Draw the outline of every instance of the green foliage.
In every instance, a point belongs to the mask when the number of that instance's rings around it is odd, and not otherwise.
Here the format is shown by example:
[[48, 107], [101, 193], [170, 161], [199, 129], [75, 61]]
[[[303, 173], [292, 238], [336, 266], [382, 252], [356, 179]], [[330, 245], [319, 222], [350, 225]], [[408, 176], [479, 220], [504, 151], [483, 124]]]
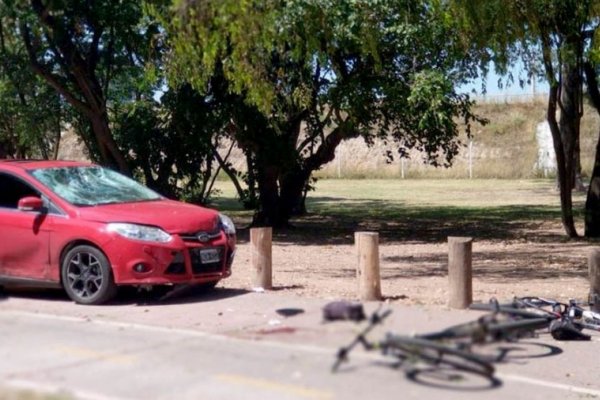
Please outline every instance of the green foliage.
[[142, 100], [126, 105], [117, 116], [115, 133], [122, 147], [130, 149], [127, 159], [133, 171], [139, 173], [147, 185], [167, 196], [198, 203], [206, 202], [211, 193], [208, 184], [216, 168], [213, 164], [213, 151], [216, 145], [217, 134], [223, 127], [218, 124], [223, 121], [214, 112], [208, 101], [188, 86], [184, 86], [179, 89], [167, 91], [162, 97], [160, 103], [152, 100]]
[[48, 158], [53, 157], [60, 138], [61, 110], [62, 106], [59, 97], [40, 79], [28, 67], [27, 56], [24, 48], [12, 29], [14, 22], [9, 9], [4, 5], [0, 3], [0, 157], [41, 157]]
[[244, 129], [235, 132], [235, 137], [251, 160], [256, 173], [262, 202], [267, 196], [273, 204], [262, 207], [275, 207], [276, 198], [284, 199], [299, 198], [312, 173], [333, 158], [335, 148], [341, 140], [362, 135], [369, 143], [376, 135], [396, 141], [401, 155], [413, 147], [422, 150], [426, 159], [433, 164], [450, 164], [459, 147], [457, 116], [468, 124], [477, 119], [470, 111], [471, 103], [467, 97], [456, 94], [454, 87], [475, 75], [474, 55], [464, 49], [456, 39], [455, 29], [443, 2], [383, 0], [342, 0], [238, 1], [178, 2], [163, 20], [174, 53], [169, 65], [169, 76], [172, 82], [188, 81], [198, 90], [205, 91], [210, 88], [210, 78], [221, 70], [229, 93], [242, 97], [247, 106], [256, 108], [263, 116], [262, 126], [255, 125], [255, 131]]
[[[284, 7], [273, 1], [264, 2], [210, 1], [195, 3], [179, 2], [168, 27], [176, 56], [171, 60], [171, 77], [190, 80], [198, 90], [205, 90], [209, 79], [220, 64], [231, 91], [245, 96], [248, 103], [256, 106], [277, 124], [288, 122], [290, 114], [307, 111], [322, 125], [341, 124], [341, 118], [330, 115], [323, 118], [325, 107], [348, 113], [353, 126], [366, 135], [377, 120], [392, 116], [396, 123], [402, 118], [394, 110], [412, 105], [406, 102], [413, 83], [420, 83], [414, 78], [425, 71], [431, 76], [447, 78], [445, 109], [439, 109], [438, 113], [459, 114], [464, 100], [452, 95], [453, 84], [464, 82], [473, 71], [455, 68], [469, 56], [452, 43], [453, 30], [441, 9], [419, 1], [401, 2], [389, 0], [371, 1], [333, 1], [296, 0], [287, 2]], [[449, 125], [440, 125], [435, 133], [447, 129]]]
[[[577, 62], [578, 52], [585, 48], [592, 57], [595, 51], [595, 46], [588, 46], [583, 42], [589, 39], [585, 31], [595, 32], [600, 14], [600, 2], [596, 0], [532, 0], [524, 1], [454, 0], [450, 2], [453, 16], [461, 27], [461, 35], [464, 45], [475, 49], [479, 54], [482, 68], [487, 71], [487, 63], [491, 61], [500, 72], [507, 73], [512, 65], [519, 61], [524, 63], [527, 76], [519, 79], [530, 79], [542, 77], [553, 83], [558, 82], [559, 64]], [[553, 64], [555, 71], [549, 74], [544, 65], [544, 57]], [[570, 43], [578, 36], [580, 42], [573, 48]]]
[[149, 90], [148, 83], [144, 78], [144, 64], [153, 62], [160, 51], [153, 41], [158, 31], [156, 23], [144, 15], [141, 2], [130, 0], [116, 2], [105, 0], [90, 2], [81, 0], [73, 1], [54, 1], [48, 2], [40, 0], [18, 1], [2, 0], [0, 4], [6, 12], [8, 23], [4, 25], [13, 37], [17, 38], [27, 60], [27, 66], [59, 95], [62, 100], [70, 105], [71, 109], [64, 114], [70, 124], [77, 127], [77, 131], [89, 148], [92, 158], [127, 172], [124, 154], [117, 146], [111, 133], [110, 108], [137, 99], [140, 92]]
[[163, 23], [170, 28], [170, 33], [175, 33], [175, 39], [171, 43], [175, 57], [172, 61], [169, 76], [172, 81], [178, 83], [189, 81], [199, 90], [205, 89], [216, 68], [222, 68], [223, 74], [232, 84], [233, 91], [240, 93], [251, 86], [248, 97], [255, 104], [259, 104], [266, 108], [273, 101], [273, 95], [263, 68], [264, 59], [269, 57], [272, 47], [272, 37], [277, 33], [273, 29], [272, 14], [275, 1], [271, 0], [264, 1], [210, 0], [193, 3], [183, 1], [175, 1], [173, 13], [163, 17]]

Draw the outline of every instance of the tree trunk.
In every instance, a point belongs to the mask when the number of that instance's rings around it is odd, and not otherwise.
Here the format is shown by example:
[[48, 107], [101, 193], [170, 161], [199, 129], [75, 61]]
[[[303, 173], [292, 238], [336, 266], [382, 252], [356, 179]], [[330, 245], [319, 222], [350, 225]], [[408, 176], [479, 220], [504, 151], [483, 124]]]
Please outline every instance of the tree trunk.
[[93, 132], [102, 158], [102, 163], [123, 173], [129, 175], [130, 171], [125, 158], [118, 147], [112, 135], [109, 125], [108, 117], [105, 112], [95, 110], [94, 116], [90, 118]]
[[[295, 144], [290, 141], [278, 141], [279, 137], [274, 137], [259, 144], [263, 152], [268, 145], [272, 152], [267, 152], [272, 158], [267, 161], [259, 159], [261, 155], [257, 154], [256, 165], [256, 178], [259, 194], [259, 208], [252, 221], [253, 226], [270, 226], [276, 228], [282, 228], [289, 227], [289, 220], [294, 215], [298, 215], [306, 211], [304, 207], [305, 190], [313, 172], [328, 162], [334, 159], [336, 147], [345, 139], [358, 136], [358, 132], [348, 123], [343, 123], [330, 133], [316, 151], [302, 161], [296, 162], [287, 157], [282, 157], [281, 154], [296, 154]], [[251, 151], [249, 146], [244, 152]]]
[[[576, 161], [575, 154], [576, 146], [579, 139], [581, 88], [581, 79], [579, 63], [564, 63], [562, 70], [562, 79], [560, 83], [560, 112], [559, 128], [562, 141], [562, 147], [564, 167], [564, 172], [560, 184], [561, 198], [561, 202], [563, 217], [563, 223], [568, 236], [572, 238], [579, 237], [575, 228], [572, 205], [572, 191], [575, 185]], [[559, 152], [560, 148], [555, 150]]]
[[585, 207], [585, 236], [596, 238], [600, 237], [600, 132], [596, 146], [596, 150], [593, 171], [588, 189]]
[[278, 185], [279, 167], [272, 165], [258, 167], [257, 176], [259, 195], [259, 204], [258, 209], [254, 216], [252, 223], [253, 226], [280, 228], [284, 228], [288, 226], [289, 219], [282, 218], [281, 211], [281, 204]]
[[571, 183], [570, 174], [567, 167], [566, 158], [561, 132], [556, 117], [558, 86], [553, 84], [550, 89], [548, 101], [547, 116], [547, 120], [549, 124], [552, 135], [557, 162], [557, 171], [561, 205], [562, 223], [567, 235], [572, 238], [577, 237], [577, 232], [575, 228], [572, 209]]
[[281, 205], [280, 209], [283, 217], [287, 216], [288, 220], [292, 216], [302, 215], [306, 213], [306, 210], [304, 202], [304, 192], [307, 184], [310, 177], [310, 173], [302, 170], [297, 170], [283, 175], [280, 180], [280, 191]]
[[[596, 146], [595, 159], [587, 195], [585, 206], [585, 237], [600, 237], [600, 132], [599, 132]], [[584, 63], [584, 71], [587, 83], [588, 92], [593, 106], [600, 116], [600, 91], [598, 87], [598, 82], [596, 76], [596, 72], [593, 66], [589, 63]]]

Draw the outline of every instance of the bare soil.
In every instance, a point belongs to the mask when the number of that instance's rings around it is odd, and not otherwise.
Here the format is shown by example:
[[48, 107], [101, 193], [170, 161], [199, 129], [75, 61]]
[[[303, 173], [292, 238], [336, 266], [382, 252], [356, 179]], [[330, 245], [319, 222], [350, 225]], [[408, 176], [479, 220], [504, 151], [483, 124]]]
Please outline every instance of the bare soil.
[[[565, 300], [572, 298], [586, 299], [589, 291], [587, 257], [597, 243], [581, 240], [567, 240], [559, 223], [545, 223], [534, 226], [519, 226], [512, 234], [502, 238], [477, 238], [477, 231], [460, 228], [449, 232], [453, 236], [473, 236], [473, 301], [487, 301], [492, 297], [507, 299], [519, 295], [535, 295]], [[272, 253], [274, 290], [296, 295], [328, 299], [357, 299], [357, 282], [356, 275], [357, 257], [352, 238], [352, 231], [337, 233], [339, 241], [324, 237], [317, 224], [274, 235]], [[418, 226], [419, 221], [415, 221], [416, 226], [404, 230], [427, 240], [411, 240], [410, 236], [400, 237], [389, 230], [380, 233], [380, 269], [382, 290], [385, 300], [405, 304], [446, 305], [448, 300], [448, 286], [447, 268], [448, 248], [447, 241], [440, 237], [429, 237], [427, 229]], [[242, 229], [232, 277], [220, 283], [221, 287], [251, 289], [255, 275], [251, 263], [251, 247], [247, 239], [248, 232]], [[315, 229], [311, 241], [310, 229]]]

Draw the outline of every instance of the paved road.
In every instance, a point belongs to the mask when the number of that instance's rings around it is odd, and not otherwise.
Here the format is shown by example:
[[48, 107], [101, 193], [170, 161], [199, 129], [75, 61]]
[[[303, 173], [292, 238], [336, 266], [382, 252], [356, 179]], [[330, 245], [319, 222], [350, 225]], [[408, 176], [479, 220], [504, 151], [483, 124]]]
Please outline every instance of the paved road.
[[[599, 370], [596, 360], [600, 347], [598, 337], [588, 343], [557, 343], [546, 337], [518, 344], [511, 362], [498, 366], [496, 386], [480, 378], [464, 376], [460, 379], [443, 379], [436, 373], [422, 373], [416, 377], [428, 384], [411, 382], [402, 371], [389, 368], [383, 359], [373, 354], [356, 352], [342, 371], [336, 374], [329, 373], [333, 357], [339, 344], [350, 340], [357, 327], [349, 323], [324, 325], [319, 319], [323, 301], [292, 298], [274, 294], [237, 293], [207, 300], [189, 299], [185, 301], [151, 305], [124, 303], [103, 307], [80, 307], [60, 298], [40, 296], [12, 296], [0, 302], [0, 386], [29, 388], [44, 392], [66, 391], [76, 398], [87, 399], [395, 399], [437, 398], [452, 399], [576, 399], [600, 397]], [[472, 312], [393, 306], [394, 314], [385, 328], [397, 331], [429, 330], [476, 317]], [[275, 308], [298, 306], [306, 313], [286, 319], [274, 313]], [[535, 357], [548, 354], [552, 349], [559, 354], [546, 357]]]

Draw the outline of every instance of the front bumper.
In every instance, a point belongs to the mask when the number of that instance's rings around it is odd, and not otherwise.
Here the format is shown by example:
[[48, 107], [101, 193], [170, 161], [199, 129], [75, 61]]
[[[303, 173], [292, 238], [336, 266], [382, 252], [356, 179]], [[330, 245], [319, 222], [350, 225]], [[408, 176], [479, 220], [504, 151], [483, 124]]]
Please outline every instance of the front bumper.
[[196, 234], [185, 235], [173, 235], [173, 240], [167, 244], [147, 243], [123, 239], [114, 240], [104, 249], [113, 267], [114, 278], [117, 285], [150, 285], [202, 283], [219, 281], [231, 275], [231, 268], [235, 252], [235, 245], [236, 239], [234, 235], [227, 235], [222, 231], [214, 233], [208, 237], [204, 237], [202, 242], [198, 239]]

